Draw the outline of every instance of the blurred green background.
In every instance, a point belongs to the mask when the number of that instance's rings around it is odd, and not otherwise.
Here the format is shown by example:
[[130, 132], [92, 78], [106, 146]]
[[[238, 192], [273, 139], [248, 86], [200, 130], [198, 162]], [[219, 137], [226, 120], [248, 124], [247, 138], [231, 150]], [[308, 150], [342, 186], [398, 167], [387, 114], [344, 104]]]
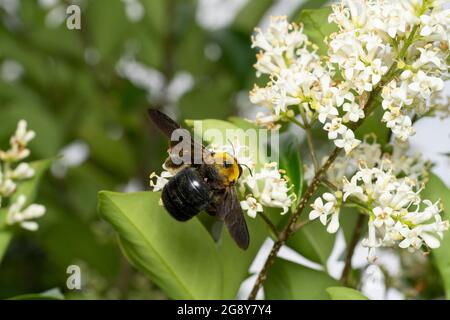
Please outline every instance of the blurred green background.
[[[73, 1], [51, 0], [0, 0], [0, 147], [5, 148], [18, 120], [24, 118], [38, 135], [31, 145], [32, 160], [59, 156], [41, 184], [37, 201], [47, 207], [47, 215], [39, 221], [40, 229], [37, 233], [23, 232], [16, 234], [0, 266], [0, 298], [59, 287], [68, 298], [141, 298], [160, 299], [166, 297], [143, 276], [134, 270], [122, 256], [111, 227], [96, 214], [97, 192], [102, 189], [122, 191], [147, 190], [149, 172], [158, 171], [165, 157], [166, 141], [151, 127], [145, 112], [152, 105], [162, 106], [166, 112], [180, 120], [190, 118], [225, 118], [234, 114], [248, 115], [248, 92], [256, 81], [252, 65], [256, 58], [249, 39], [253, 29], [271, 13], [277, 13], [285, 8], [294, 16], [301, 8], [322, 6], [326, 1], [225, 0], [95, 0]], [[67, 278], [66, 267], [74, 263], [82, 267], [83, 290], [67, 292], [65, 283]], [[72, 2], [81, 6], [81, 30], [68, 30], [66, 26], [66, 9]]]

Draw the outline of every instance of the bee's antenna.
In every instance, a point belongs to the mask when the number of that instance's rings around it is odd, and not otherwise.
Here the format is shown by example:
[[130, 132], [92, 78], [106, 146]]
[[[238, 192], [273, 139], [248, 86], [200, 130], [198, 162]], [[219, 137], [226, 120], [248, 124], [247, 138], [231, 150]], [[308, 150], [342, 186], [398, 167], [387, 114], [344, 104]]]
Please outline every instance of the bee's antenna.
[[236, 153], [234, 145], [230, 139], [228, 139], [228, 141], [232, 147], [233, 153], [233, 157], [236, 157]]
[[251, 176], [253, 177], [253, 175], [252, 171], [249, 166], [248, 166], [245, 164], [240, 164], [238, 165], [246, 167], [249, 171]]

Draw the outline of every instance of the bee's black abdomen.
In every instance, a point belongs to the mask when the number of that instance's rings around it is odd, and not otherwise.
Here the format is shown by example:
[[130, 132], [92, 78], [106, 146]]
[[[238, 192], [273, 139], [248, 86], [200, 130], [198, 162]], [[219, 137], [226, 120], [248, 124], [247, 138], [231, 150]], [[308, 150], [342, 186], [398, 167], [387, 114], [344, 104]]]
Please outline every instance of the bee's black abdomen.
[[210, 190], [207, 184], [203, 180], [197, 171], [192, 168], [186, 168], [171, 178], [162, 191], [162, 199], [165, 209], [177, 220], [182, 221], [186, 221], [207, 208], [211, 200], [210, 195]]

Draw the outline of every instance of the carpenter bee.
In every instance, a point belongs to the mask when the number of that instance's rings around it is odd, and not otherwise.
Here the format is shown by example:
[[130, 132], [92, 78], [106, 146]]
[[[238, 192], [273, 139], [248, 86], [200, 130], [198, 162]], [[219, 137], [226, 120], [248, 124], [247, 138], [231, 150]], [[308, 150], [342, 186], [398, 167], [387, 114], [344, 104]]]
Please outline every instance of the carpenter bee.
[[235, 157], [225, 152], [210, 152], [199, 142], [190, 136], [189, 132], [165, 114], [155, 109], [149, 109], [149, 115], [151, 120], [170, 141], [169, 156], [163, 166], [174, 175], [163, 188], [161, 197], [164, 207], [172, 217], [179, 221], [187, 221], [199, 213], [204, 211], [224, 221], [231, 236], [240, 248], [244, 250], [249, 247], [249, 234], [245, 218], [238, 199], [235, 185], [242, 173], [242, 168]]

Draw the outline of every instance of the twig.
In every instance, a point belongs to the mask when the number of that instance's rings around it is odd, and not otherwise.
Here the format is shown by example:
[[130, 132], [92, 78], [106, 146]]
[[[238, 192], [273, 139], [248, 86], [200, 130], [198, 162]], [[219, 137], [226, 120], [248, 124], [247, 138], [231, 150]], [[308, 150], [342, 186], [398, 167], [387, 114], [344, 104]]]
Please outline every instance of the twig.
[[313, 221], [308, 219], [307, 219], [302, 221], [301, 221], [296, 224], [294, 229], [293, 232], [294, 233], [298, 231], [299, 229], [303, 228], [303, 227]]
[[325, 178], [323, 178], [321, 182], [321, 184], [330, 189], [334, 191], [338, 190], [338, 189], [332, 182]]
[[262, 212], [258, 214], [260, 216], [270, 229], [274, 235], [276, 239], [279, 239], [279, 233], [276, 227], [270, 219]]
[[315, 152], [311, 130], [311, 128], [307, 127], [305, 131], [306, 133], [306, 138], [310, 155], [311, 159], [315, 169], [315, 171], [316, 173], [319, 168], [319, 166]]
[[311, 129], [311, 123], [308, 123], [307, 119], [303, 111], [303, 109], [302, 108], [300, 113], [304, 124], [304, 129], [306, 134], [306, 138], [311, 160], [314, 166], [315, 171], [316, 173], [319, 168], [319, 163], [316, 156], [315, 151], [312, 134]]
[[360, 214], [359, 213], [358, 218], [351, 241], [347, 249], [347, 252], [345, 260], [345, 264], [341, 277], [341, 282], [342, 282], [344, 286], [348, 286], [349, 274], [350, 274], [352, 258], [354, 253], [355, 248], [360, 238], [362, 230], [362, 227], [364, 223], [366, 215]]
[[257, 293], [261, 287], [267, 276], [267, 272], [275, 260], [278, 252], [288, 238], [296, 229], [296, 222], [303, 210], [309, 200], [317, 189], [320, 182], [321, 177], [328, 169], [337, 157], [341, 149], [335, 148], [324, 165], [318, 170], [308, 188], [301, 199], [294, 214], [292, 215], [287, 224], [279, 235], [279, 239], [275, 242], [269, 255], [262, 269], [257, 278], [254, 286], [249, 296], [248, 300], [255, 300]]

